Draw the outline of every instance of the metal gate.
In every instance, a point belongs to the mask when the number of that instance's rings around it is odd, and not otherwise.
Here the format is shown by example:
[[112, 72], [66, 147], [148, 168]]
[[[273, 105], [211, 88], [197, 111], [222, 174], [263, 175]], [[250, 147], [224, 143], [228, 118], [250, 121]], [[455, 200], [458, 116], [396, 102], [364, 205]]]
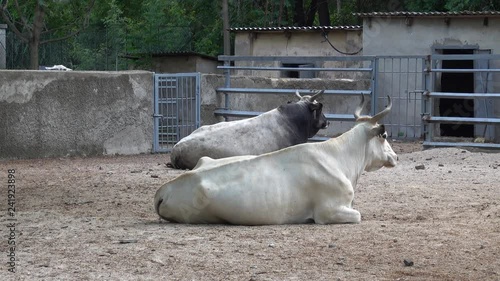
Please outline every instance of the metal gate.
[[384, 124], [390, 137], [400, 139], [417, 139], [422, 137], [421, 122], [422, 93], [425, 88], [424, 69], [425, 71], [425, 56], [377, 56], [375, 67], [375, 108], [374, 112], [380, 112], [385, 106], [387, 102], [387, 94], [391, 97], [393, 104], [391, 114], [384, 119]]
[[154, 74], [154, 83], [155, 87], [154, 92], [154, 139], [153, 152], [169, 152], [172, 148], [179, 140], [188, 135], [200, 126], [200, 73], [178, 73], [174, 74]]
[[[500, 99], [497, 84], [500, 71], [500, 55], [479, 50], [473, 54], [432, 54], [428, 59], [425, 78], [426, 82], [426, 89], [423, 93], [423, 105], [422, 109], [424, 137], [424, 147], [454, 146], [488, 148], [500, 148], [500, 144], [495, 139], [495, 129], [500, 123], [499, 113], [494, 109], [495, 105], [493, 99]], [[465, 73], [471, 75], [473, 84], [471, 92], [454, 90], [456, 91], [443, 90], [442, 75], [446, 73]], [[469, 138], [448, 138], [442, 135], [440, 124], [451, 124], [451, 130], [458, 130], [459, 125], [472, 125], [473, 135]], [[438, 104], [448, 98], [462, 99], [464, 103], [452, 105], [459, 110], [460, 115], [452, 114], [440, 114]], [[473, 61], [473, 68], [447, 68], [443, 67], [443, 61]], [[473, 116], [465, 116], [468, 112]]]

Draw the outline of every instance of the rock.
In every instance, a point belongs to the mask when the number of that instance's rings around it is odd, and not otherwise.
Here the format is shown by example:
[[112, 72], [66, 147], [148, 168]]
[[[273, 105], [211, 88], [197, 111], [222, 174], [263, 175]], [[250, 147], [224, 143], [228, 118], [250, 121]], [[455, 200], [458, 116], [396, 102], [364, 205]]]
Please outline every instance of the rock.
[[404, 259], [404, 261], [403, 261], [405, 266], [413, 266], [414, 264], [414, 262], [413, 261], [408, 259]]
[[152, 173], [151, 178], [159, 178], [159, 176], [155, 174], [153, 174]]
[[329, 243], [328, 248], [336, 248], [336, 245], [334, 244], [330, 244]]
[[474, 139], [474, 143], [485, 143], [485, 138], [479, 137]]
[[438, 167], [444, 167], [444, 165], [442, 164], [438, 164]]
[[420, 170], [424, 170], [425, 169], [425, 165], [421, 164], [422, 165], [417, 165], [416, 164], [415, 169]]
[[430, 158], [426, 158], [425, 160], [429, 161], [433, 159], [432, 157], [428, 157]]

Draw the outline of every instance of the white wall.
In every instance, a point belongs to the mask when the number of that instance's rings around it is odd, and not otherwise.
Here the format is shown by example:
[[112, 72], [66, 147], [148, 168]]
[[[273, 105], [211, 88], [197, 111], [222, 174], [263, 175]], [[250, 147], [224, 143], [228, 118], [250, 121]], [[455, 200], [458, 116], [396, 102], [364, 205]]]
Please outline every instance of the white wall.
[[[480, 49], [490, 49], [492, 54], [500, 54], [500, 18], [488, 17], [488, 24], [484, 26], [484, 17], [476, 18], [457, 18], [451, 17], [448, 25], [443, 18], [416, 18], [412, 20], [411, 25], [407, 25], [407, 18], [380, 18], [364, 19], [363, 30], [363, 55], [387, 55], [391, 56], [412, 55], [428, 55], [432, 54], [433, 47], [448, 46], [476, 46]], [[489, 78], [489, 92], [500, 93], [500, 73], [493, 73]], [[493, 116], [488, 117], [500, 118], [500, 100], [496, 99], [493, 103]], [[385, 80], [381, 79], [379, 84], [395, 88], [400, 81]], [[490, 68], [500, 68], [500, 60], [490, 61]], [[500, 126], [495, 127], [496, 140], [500, 139]]]
[[[235, 38], [235, 56], [288, 56], [292, 57], [297, 56], [343, 56], [342, 54], [334, 50], [328, 43], [322, 35], [321, 31], [308, 31], [286, 32], [237, 32]], [[336, 30], [328, 32], [328, 38], [333, 45], [338, 49], [344, 52], [353, 52], [359, 50], [362, 46], [362, 31], [358, 30]], [[238, 71], [237, 75], [252, 75], [268, 77], [280, 77], [280, 72], [276, 71]], [[272, 65], [268, 62], [260, 64], [241, 62], [236, 65], [270, 66], [280, 66], [281, 62], [277, 61]], [[321, 72], [316, 75], [317, 78], [329, 78], [333, 77], [333, 72]], [[333, 67], [334, 62], [328, 62], [321, 65], [316, 65], [316, 67]], [[344, 65], [338, 65], [338, 67], [347, 67]]]
[[431, 54], [431, 48], [436, 45], [478, 45], [480, 49], [492, 49], [492, 53], [500, 53], [500, 18], [490, 18], [487, 26], [483, 26], [483, 18], [451, 18], [448, 26], [442, 18], [414, 18], [411, 26], [407, 26], [404, 18], [372, 18], [370, 27], [369, 20], [365, 19], [363, 26], [363, 51], [364, 55], [426, 55]]

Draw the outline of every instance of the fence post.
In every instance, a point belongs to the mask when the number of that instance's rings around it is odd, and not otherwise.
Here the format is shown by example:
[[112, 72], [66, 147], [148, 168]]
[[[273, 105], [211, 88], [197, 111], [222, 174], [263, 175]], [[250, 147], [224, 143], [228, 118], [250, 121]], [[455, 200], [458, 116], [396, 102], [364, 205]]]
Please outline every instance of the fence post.
[[[224, 68], [225, 84], [225, 88], [230, 88], [230, 84], [231, 75], [230, 70], [231, 69], [227, 68], [225, 70]], [[226, 91], [224, 94], [224, 109], [228, 110], [230, 106], [228, 93]], [[230, 66], [230, 64], [231, 60], [227, 58], [224, 61], [224, 66]], [[227, 121], [229, 117], [225, 116], [224, 116], [224, 120]]]
[[373, 58], [371, 61], [372, 74], [371, 85], [371, 113], [369, 113], [373, 116], [376, 114], [377, 110], [377, 104], [378, 106], [377, 99], [378, 95], [377, 91], [378, 81], [378, 68], [379, 58]]
[[6, 33], [7, 25], [5, 24], [0, 24], [0, 69], [6, 69]]

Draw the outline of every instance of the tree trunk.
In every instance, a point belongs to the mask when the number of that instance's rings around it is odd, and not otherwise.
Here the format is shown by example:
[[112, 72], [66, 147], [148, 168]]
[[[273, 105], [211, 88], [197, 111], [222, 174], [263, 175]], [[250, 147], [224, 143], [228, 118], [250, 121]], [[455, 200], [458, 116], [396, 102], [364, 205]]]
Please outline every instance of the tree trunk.
[[280, 0], [279, 9], [279, 13], [277, 26], [282, 26], [283, 9], [284, 7], [284, 0]]
[[294, 3], [295, 3], [294, 12], [294, 24], [297, 26], [304, 26], [305, 24], [305, 16], [303, 4], [303, 0], [295, 0]]
[[318, 9], [317, 10], [318, 1], [316, 0], [312, 0], [309, 8], [307, 12], [305, 24], [307, 25], [305, 26], [313, 26], [316, 13]]
[[228, 4], [228, 0], [222, 0], [222, 5], [223, 25], [223, 37], [224, 51], [224, 55], [229, 55], [231, 54], [230, 41], [230, 34], [229, 30], [230, 26], [229, 21]]
[[31, 32], [31, 37], [29, 41], [30, 55], [30, 69], [38, 70], [39, 66], [39, 54], [40, 36], [42, 31], [45, 13], [45, 8], [43, 3], [40, 3], [43, 1], [37, 1], [34, 16], [33, 24], [33, 28]]
[[318, 0], [318, 5], [319, 25], [322, 26], [329, 26], [331, 25], [329, 11], [328, 4], [327, 0]]

